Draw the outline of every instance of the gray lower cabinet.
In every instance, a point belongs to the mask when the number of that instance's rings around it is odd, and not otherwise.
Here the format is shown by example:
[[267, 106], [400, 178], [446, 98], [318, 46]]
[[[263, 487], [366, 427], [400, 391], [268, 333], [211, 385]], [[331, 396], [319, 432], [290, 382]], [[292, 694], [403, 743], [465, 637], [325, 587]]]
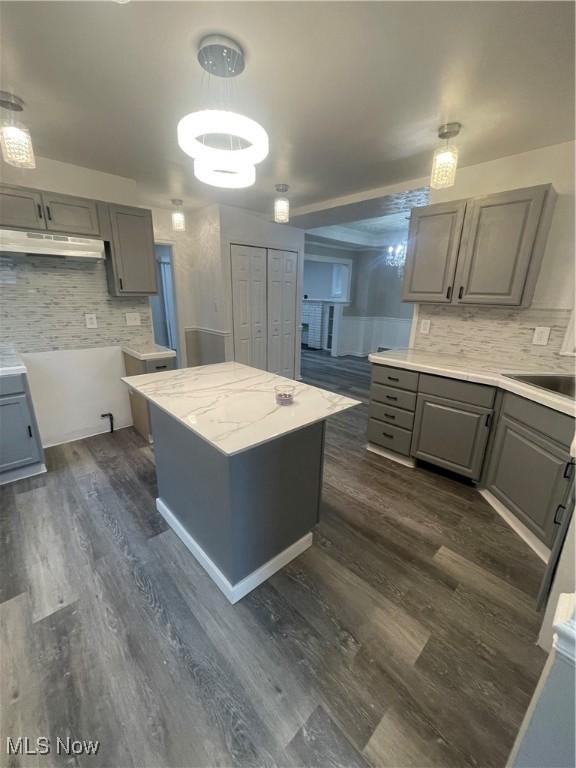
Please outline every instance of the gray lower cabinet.
[[455, 201], [413, 209], [410, 221], [403, 292], [403, 301], [443, 303], [451, 302], [458, 253], [466, 206], [466, 201]]
[[110, 292], [117, 296], [126, 295], [144, 295], [157, 293], [156, 270], [153, 227], [151, 211], [146, 209], [109, 204], [108, 208], [110, 236], [111, 235], [108, 263], [108, 280]]
[[[125, 350], [123, 354], [126, 375], [130, 376], [173, 370], [176, 366], [176, 356], [170, 357], [159, 357], [142, 360]], [[148, 441], [151, 441], [150, 413], [148, 401], [140, 394], [130, 389], [129, 392], [129, 397], [134, 428]]]
[[544, 544], [551, 547], [566, 511], [565, 504], [573, 480], [574, 466], [570, 457], [568, 438], [573, 429], [573, 419], [512, 395], [506, 395], [496, 431], [487, 473], [487, 489], [522, 521]]
[[35, 420], [26, 393], [0, 397], [0, 483], [2, 479], [2, 474], [29, 464], [37, 463], [41, 460], [42, 452], [35, 424]]
[[489, 433], [493, 409], [427, 394], [419, 394], [417, 400], [411, 456], [438, 465], [474, 480], [479, 479]]
[[100, 233], [100, 228], [96, 202], [88, 199], [48, 192], [42, 192], [42, 198], [44, 207], [46, 226], [48, 230], [62, 233], [98, 237]]
[[42, 202], [41, 192], [21, 187], [13, 187], [5, 185], [0, 185], [0, 227], [11, 229], [17, 229], [46, 230], [46, 224]]

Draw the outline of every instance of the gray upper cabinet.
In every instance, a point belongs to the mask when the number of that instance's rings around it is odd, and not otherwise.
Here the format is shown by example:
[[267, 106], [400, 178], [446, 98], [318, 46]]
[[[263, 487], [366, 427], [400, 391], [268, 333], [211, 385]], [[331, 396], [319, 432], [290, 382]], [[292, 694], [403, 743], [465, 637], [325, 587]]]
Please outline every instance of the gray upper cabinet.
[[566, 498], [573, 480], [574, 468], [570, 455], [569, 445], [574, 432], [574, 420], [570, 417], [533, 403], [517, 396], [506, 394], [494, 439], [487, 472], [487, 489], [509, 509], [542, 541], [548, 546], [552, 545], [566, 510]]
[[100, 234], [100, 229], [96, 204], [93, 200], [48, 192], [42, 192], [46, 225], [48, 230], [63, 233], [98, 237]]
[[466, 201], [457, 201], [413, 209], [410, 220], [403, 293], [403, 301], [443, 303], [450, 303], [466, 206]]
[[110, 291], [116, 295], [143, 295], [157, 293], [153, 229], [151, 212], [146, 209], [109, 204], [108, 208], [111, 237], [111, 248], [108, 274]]
[[434, 303], [479, 304], [510, 306], [527, 306], [531, 302], [543, 255], [557, 195], [550, 184], [514, 190], [457, 202], [412, 209], [403, 294], [403, 300]]
[[490, 195], [472, 200], [467, 207], [455, 285], [455, 300], [460, 303], [518, 305], [522, 303], [524, 290], [533, 254], [536, 237], [548, 189], [546, 185]]
[[40, 461], [41, 451], [37, 437], [34, 419], [29, 406], [27, 396], [24, 392], [16, 395], [0, 397], [0, 473], [15, 469], [25, 465]]
[[414, 457], [440, 466], [475, 480], [479, 478], [489, 433], [492, 409], [428, 394], [418, 394], [411, 453]]
[[0, 185], [0, 227], [12, 229], [46, 229], [46, 225], [42, 201], [41, 192], [30, 189]]

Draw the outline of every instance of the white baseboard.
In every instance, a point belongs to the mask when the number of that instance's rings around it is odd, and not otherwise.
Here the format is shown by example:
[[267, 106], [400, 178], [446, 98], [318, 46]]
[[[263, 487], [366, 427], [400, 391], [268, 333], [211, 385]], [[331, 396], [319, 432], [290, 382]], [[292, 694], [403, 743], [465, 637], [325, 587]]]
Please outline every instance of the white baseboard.
[[491, 493], [487, 489], [483, 489], [478, 492], [505, 521], [531, 548], [546, 564], [550, 556], [550, 549], [539, 540], [510, 510]]
[[415, 461], [409, 457], [405, 457], [371, 443], [366, 443], [366, 450], [373, 453], [393, 461], [406, 467], [413, 468], [415, 467]]
[[312, 545], [313, 537], [312, 531], [304, 536], [234, 585], [230, 583], [226, 577], [185, 528], [165, 503], [158, 497], [156, 504], [158, 511], [227, 598], [233, 604], [237, 602], [243, 597], [265, 581]]
[[23, 479], [24, 479], [45, 473], [47, 470], [45, 463], [36, 463], [38, 464], [33, 464], [8, 471], [0, 475], [0, 486]]

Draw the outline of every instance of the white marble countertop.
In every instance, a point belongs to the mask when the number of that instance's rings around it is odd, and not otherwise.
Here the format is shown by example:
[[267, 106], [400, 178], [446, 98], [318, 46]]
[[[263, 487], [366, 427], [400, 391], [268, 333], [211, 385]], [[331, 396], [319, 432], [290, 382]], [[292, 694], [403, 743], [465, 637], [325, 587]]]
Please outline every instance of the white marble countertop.
[[9, 346], [0, 346], [0, 376], [27, 373], [27, 370], [19, 355], [13, 347]]
[[140, 360], [161, 359], [171, 358], [176, 356], [176, 352], [173, 350], [157, 344], [148, 344], [144, 345], [122, 346], [122, 351], [127, 354]]
[[[235, 362], [216, 364], [122, 378], [127, 385], [189, 428], [206, 441], [227, 455], [233, 455], [325, 419], [329, 416], [357, 405], [360, 401]], [[274, 388], [280, 384], [288, 384], [294, 387], [294, 402], [290, 405], [281, 406], [276, 403]]]
[[454, 356], [442, 353], [428, 352], [410, 349], [399, 349], [370, 354], [369, 359], [372, 363], [402, 368], [484, 384], [495, 386], [572, 416], [576, 416], [576, 402], [569, 397], [551, 392], [538, 387], [508, 378], [505, 374], [535, 374], [558, 373], [553, 371], [534, 370], [527, 366], [521, 369], [503, 364], [499, 364], [476, 357]]

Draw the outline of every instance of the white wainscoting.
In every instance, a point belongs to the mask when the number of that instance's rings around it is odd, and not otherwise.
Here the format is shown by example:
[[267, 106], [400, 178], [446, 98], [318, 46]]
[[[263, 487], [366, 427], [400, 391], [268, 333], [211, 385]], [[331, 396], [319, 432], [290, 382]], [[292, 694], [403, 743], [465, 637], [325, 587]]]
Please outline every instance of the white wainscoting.
[[411, 324], [410, 318], [347, 316], [343, 315], [340, 322], [336, 353], [338, 356], [347, 355], [365, 356], [381, 347], [392, 348], [403, 348], [408, 347], [409, 343]]

